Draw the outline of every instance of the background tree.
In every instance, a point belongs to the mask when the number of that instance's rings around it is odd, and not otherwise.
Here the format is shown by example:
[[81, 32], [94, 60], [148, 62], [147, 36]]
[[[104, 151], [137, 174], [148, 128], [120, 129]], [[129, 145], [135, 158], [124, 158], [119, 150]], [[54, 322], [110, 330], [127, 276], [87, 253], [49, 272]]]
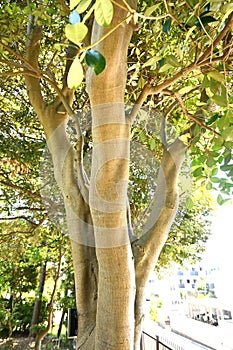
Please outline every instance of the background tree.
[[[98, 0], [94, 3], [84, 1], [71, 1], [70, 6], [63, 1], [29, 2], [19, 1], [2, 5], [1, 33], [2, 77], [8, 79], [18, 79], [22, 83], [20, 76], [24, 75], [30, 101], [44, 130], [53, 161], [55, 177], [63, 196], [72, 249], [79, 321], [78, 349], [139, 349], [144, 313], [143, 306], [145, 286], [150, 272], [157, 262], [178, 208], [178, 178], [188, 152], [194, 177], [199, 184], [206, 185], [208, 189], [217, 186], [227, 195], [231, 194], [232, 182], [232, 149], [231, 74], [232, 42], [231, 31], [233, 20], [231, 3], [197, 1], [193, 0], [170, 4], [165, 1], [156, 3]], [[158, 161], [156, 186], [151, 210], [143, 230], [132, 232], [128, 205], [129, 151], [131, 137], [136, 133], [145, 147], [149, 148]], [[91, 110], [91, 132], [92, 142], [91, 175], [88, 181], [83, 164], [84, 137], [81, 126], [86, 120], [87, 95], [81, 86], [84, 74]], [[139, 110], [143, 103], [147, 108], [147, 118], [141, 131]], [[151, 121], [157, 120], [158, 111], [163, 116], [161, 123], [154, 123], [154, 130], [147, 127]], [[227, 199], [219, 195], [218, 202], [222, 203]], [[220, 169], [228, 176], [217, 176]], [[125, 102], [134, 106], [125, 110]], [[64, 37], [64, 24], [66, 37], [71, 41], [70, 45]], [[71, 125], [71, 131], [67, 131], [68, 119]], [[186, 202], [189, 206], [193, 199], [189, 197]], [[71, 89], [80, 85], [77, 92]], [[85, 116], [80, 116], [80, 109]]]

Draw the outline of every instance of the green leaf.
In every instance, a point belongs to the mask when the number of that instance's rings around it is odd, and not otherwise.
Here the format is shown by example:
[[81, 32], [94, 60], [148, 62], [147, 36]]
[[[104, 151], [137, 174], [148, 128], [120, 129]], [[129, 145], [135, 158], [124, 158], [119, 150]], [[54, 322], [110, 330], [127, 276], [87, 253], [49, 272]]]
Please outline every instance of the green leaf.
[[202, 175], [203, 169], [202, 165], [201, 167], [199, 167], [193, 171], [193, 175], [194, 177], [198, 177]]
[[198, 0], [187, 0], [187, 3], [192, 7], [194, 7], [198, 2]]
[[216, 168], [212, 169], [211, 173], [211, 177], [214, 177], [216, 174], [217, 176], [218, 170], [217, 166]]
[[92, 0], [81, 0], [78, 5], [76, 9], [78, 12], [78, 13], [82, 13], [86, 11], [90, 4], [91, 4]]
[[186, 94], [192, 90], [193, 90], [193, 86], [187, 86], [182, 88], [178, 91], [180, 95], [182, 95]]
[[142, 130], [139, 134], [139, 141], [143, 143], [145, 142], [147, 137], [146, 138], [146, 134], [144, 130]]
[[227, 100], [226, 95], [222, 95], [224, 94], [220, 95], [213, 95], [211, 98], [215, 103], [221, 107], [227, 107]]
[[114, 9], [113, 8], [112, 2], [109, 0], [96, 0], [95, 11], [95, 18], [97, 22], [100, 26], [108, 27], [110, 24], [112, 20], [113, 14]]
[[198, 158], [196, 158], [192, 160], [191, 165], [192, 166], [197, 166], [201, 164], [202, 164], [202, 159]]
[[67, 38], [71, 41], [76, 44], [78, 44], [84, 39], [88, 32], [88, 29], [86, 25], [82, 23], [77, 23], [75, 24], [67, 24], [65, 28], [65, 33]]
[[228, 127], [224, 130], [222, 132], [222, 136], [225, 141], [233, 141], [233, 126], [229, 126], [231, 127]]
[[193, 133], [194, 137], [199, 136], [201, 129], [201, 128], [197, 123], [194, 128], [194, 129]]
[[215, 165], [216, 162], [214, 158], [210, 155], [207, 160], [206, 163], [207, 166], [211, 168]]
[[97, 76], [99, 74], [105, 69], [106, 65], [106, 61], [104, 57], [99, 51], [95, 50], [88, 50], [85, 57], [87, 65], [94, 68], [94, 72], [95, 72]]
[[202, 85], [201, 85], [204, 89], [210, 87], [210, 81], [208, 77], [206, 76], [208, 75], [204, 75], [203, 82], [202, 80]]
[[155, 5], [148, 7], [150, 8], [147, 8], [144, 14], [146, 16], [151, 16], [152, 13], [159, 7], [160, 7], [160, 3]]
[[230, 163], [233, 158], [232, 155], [233, 154], [229, 151], [225, 152], [224, 153], [224, 164], [226, 164]]
[[220, 205], [224, 204], [224, 200], [222, 196], [219, 194], [217, 197], [217, 203]]
[[158, 62], [159, 69], [160, 68], [165, 64], [166, 59], [165, 58], [161, 58]]
[[211, 177], [210, 180], [211, 182], [216, 183], [220, 183], [221, 179], [216, 177]]
[[207, 73], [208, 77], [210, 77], [217, 81], [221, 83], [224, 83], [225, 82], [225, 78], [224, 75], [219, 72], [219, 71], [214, 70], [212, 71], [211, 71]]
[[169, 64], [165, 63], [159, 70], [160, 73], [166, 72], [168, 70], [172, 68], [173, 68], [173, 66]]
[[220, 119], [220, 115], [216, 114], [214, 115], [210, 118], [210, 119], [206, 124], [206, 125], [210, 125], [214, 123], [219, 117]]
[[155, 56], [153, 57], [152, 57], [147, 61], [144, 63], [142, 67], [145, 68], [145, 67], [154, 66], [157, 62], [161, 60], [162, 56]]
[[202, 27], [203, 24], [204, 28], [207, 24], [217, 21], [214, 17], [206, 15], [201, 15], [200, 19], [198, 19], [195, 21], [195, 25], [198, 27]]
[[70, 69], [68, 73], [67, 80], [68, 87], [71, 89], [75, 89], [82, 83], [84, 75], [83, 72], [83, 68], [81, 62], [80, 62], [78, 57], [76, 57], [72, 63]]
[[169, 64], [174, 67], [181, 67], [181, 65], [177, 59], [174, 55], [168, 55], [166, 58], [166, 64]]
[[231, 171], [233, 168], [233, 164], [228, 164], [220, 166], [220, 169], [223, 171]]
[[164, 22], [162, 29], [162, 33], [163, 32], [167, 34], [169, 34], [171, 26], [172, 20], [173, 19], [169, 18]]
[[156, 143], [154, 138], [150, 138], [148, 142], [150, 147], [150, 149], [152, 152], [155, 148]]
[[189, 197], [187, 197], [186, 200], [186, 205], [187, 209], [191, 210], [193, 208], [194, 204], [193, 200]]

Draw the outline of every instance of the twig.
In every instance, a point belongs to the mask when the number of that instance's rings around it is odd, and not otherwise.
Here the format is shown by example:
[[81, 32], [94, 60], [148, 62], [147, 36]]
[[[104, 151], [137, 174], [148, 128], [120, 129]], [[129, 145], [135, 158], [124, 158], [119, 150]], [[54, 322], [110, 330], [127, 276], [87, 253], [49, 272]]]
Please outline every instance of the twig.
[[151, 94], [158, 94], [176, 82], [181, 78], [191, 72], [206, 65], [211, 64], [211, 62], [215, 62], [223, 60], [226, 55], [222, 55], [219, 59], [218, 57], [210, 60], [209, 57], [213, 50], [218, 44], [227, 34], [231, 28], [233, 24], [233, 12], [230, 16], [229, 20], [224, 28], [218, 36], [211, 45], [195, 63], [192, 63], [186, 67], [183, 68], [177, 73], [172, 77], [161, 83], [156, 86], [152, 86], [152, 82], [145, 85], [135, 104], [129, 117], [132, 124], [136, 117], [137, 114], [146, 98]]
[[150, 93], [151, 89], [151, 84], [149, 83], [147, 83], [143, 88], [137, 100], [134, 105], [132, 110], [128, 117], [130, 121], [130, 122], [132, 125], [143, 103]]
[[233, 12], [232, 12], [227, 23], [224, 28], [220, 33], [216, 39], [214, 41], [210, 47], [201, 55], [197, 61], [197, 63], [198, 65], [202, 63], [207, 57], [209, 57], [214, 49], [219, 43], [226, 35], [231, 29], [233, 25]]
[[163, 19], [167, 17], [171, 17], [170, 14], [161, 15], [157, 16], [146, 16], [138, 12], [131, 8], [127, 2], [123, 0], [124, 4], [125, 2], [126, 7], [123, 6], [116, 1], [114, 0], [112, 0], [110, 1], [118, 7], [124, 10], [129, 12], [131, 16], [132, 17], [136, 16], [136, 17], [149, 20], [156, 20]]
[[32, 225], [35, 226], [37, 226], [37, 224], [28, 218], [22, 215], [21, 216], [7, 217], [0, 217], [0, 221], [8, 221], [19, 220], [21, 219], [26, 221]]
[[58, 2], [62, 7], [66, 14], [69, 14], [70, 13], [70, 9], [69, 6], [67, 6], [65, 2], [62, 0], [57, 0]]
[[183, 113], [184, 113], [185, 117], [186, 116], [202, 127], [212, 132], [216, 135], [221, 136], [220, 134], [213, 129], [208, 126], [204, 124], [196, 117], [192, 114], [188, 112], [185, 106], [181, 96], [178, 92], [172, 92], [168, 90], [165, 91], [162, 92], [167, 95], [174, 96], [177, 100], [179, 103]]
[[89, 45], [84, 47], [81, 49], [80, 49], [79, 53], [85, 52], [85, 51], [90, 49], [94, 47], [100, 43], [104, 40], [116, 30], [125, 22], [133, 15], [129, 14], [124, 18], [124, 19], [119, 22], [116, 26], [111, 29], [104, 35], [98, 40], [95, 42]]

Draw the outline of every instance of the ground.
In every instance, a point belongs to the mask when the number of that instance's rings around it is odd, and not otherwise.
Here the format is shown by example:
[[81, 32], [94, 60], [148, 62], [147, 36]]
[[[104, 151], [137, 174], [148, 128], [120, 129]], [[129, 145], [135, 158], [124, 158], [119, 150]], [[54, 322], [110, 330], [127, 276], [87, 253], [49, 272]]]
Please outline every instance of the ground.
[[[0, 350], [12, 350], [10, 349], [19, 350], [33, 350], [34, 348], [34, 341], [33, 341], [27, 337], [17, 337], [19, 338], [1, 339], [0, 337]], [[67, 341], [60, 341], [60, 344], [58, 340], [49, 338], [46, 338], [43, 343], [42, 350], [53, 350], [57, 349], [62, 350], [71, 350], [73, 349], [72, 344], [72, 342], [65, 340]]]

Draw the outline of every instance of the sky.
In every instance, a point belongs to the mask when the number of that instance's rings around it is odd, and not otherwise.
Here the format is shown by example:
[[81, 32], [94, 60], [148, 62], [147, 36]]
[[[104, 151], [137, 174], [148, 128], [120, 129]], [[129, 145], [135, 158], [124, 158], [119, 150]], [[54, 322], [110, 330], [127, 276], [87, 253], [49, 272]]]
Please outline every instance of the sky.
[[[229, 204], [226, 204], [222, 206], [218, 206], [218, 207], [214, 215], [211, 229], [212, 235], [209, 240], [207, 250], [204, 259], [207, 263], [211, 263], [216, 262], [216, 264], [224, 267], [225, 268], [231, 268], [232, 272], [233, 254], [233, 203]], [[228, 266], [231, 261], [231, 267]]]
[[233, 281], [232, 277], [233, 261], [233, 204], [225, 204], [227, 205], [219, 206], [213, 219], [212, 228], [212, 235], [208, 243], [207, 250], [203, 258], [203, 265], [207, 268], [211, 268], [215, 267], [220, 268], [215, 278], [217, 277], [217, 280], [215, 280], [217, 289], [217, 293], [219, 298], [227, 303], [232, 305], [232, 295]]

